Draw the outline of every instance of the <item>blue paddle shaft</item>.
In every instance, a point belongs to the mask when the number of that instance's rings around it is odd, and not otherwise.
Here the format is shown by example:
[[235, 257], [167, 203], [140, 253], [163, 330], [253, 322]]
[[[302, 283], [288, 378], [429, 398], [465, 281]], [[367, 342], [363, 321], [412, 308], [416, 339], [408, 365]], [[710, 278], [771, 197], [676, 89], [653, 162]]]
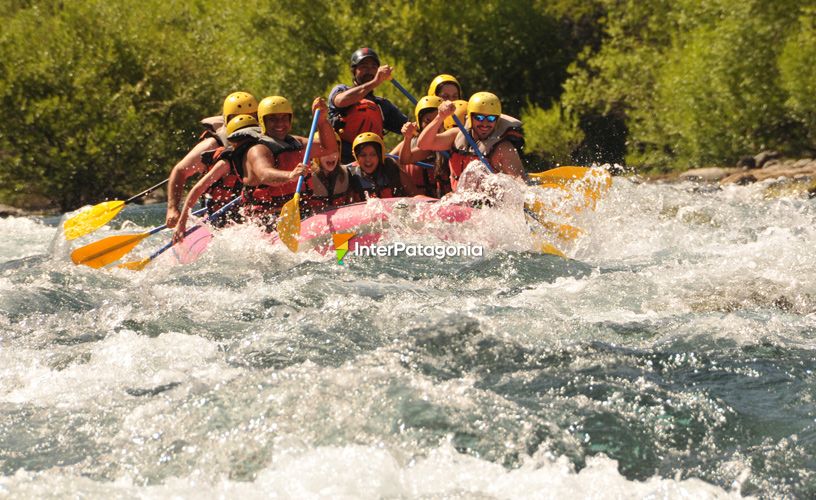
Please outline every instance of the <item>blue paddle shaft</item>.
[[397, 80], [392, 78], [391, 80], [390, 80], [392, 84], [406, 96], [412, 103], [412, 104], [416, 105], [418, 101], [417, 100], [407, 89], [400, 84]]
[[475, 152], [480, 161], [486, 165], [488, 169], [491, 173], [495, 173], [495, 171], [479, 149], [478, 146], [470, 134], [465, 128], [460, 119], [454, 114], [451, 114], [452, 117], [455, 123], [463, 134], [471, 147]]
[[[315, 130], [316, 132], [319, 117], [320, 115], [320, 109], [316, 109], [311, 126], [306, 148], [305, 150], [303, 162], [307, 166], [311, 157], [311, 151], [314, 140]], [[300, 193], [304, 179], [304, 175], [300, 175], [298, 181], [295, 193]]]
[[[241, 200], [241, 196], [238, 196], [212, 214], [207, 217], [206, 221], [209, 222], [220, 216]], [[172, 240], [149, 256], [147, 260], [153, 260], [170, 248], [176, 243]], [[187, 229], [184, 234], [186, 236], [190, 234], [201, 226], [201, 224], [197, 224], [191, 228]], [[193, 215], [199, 215], [204, 213], [207, 209], [206, 207], [193, 212]]]
[[[155, 234], [168, 227], [165, 223], [164, 225], [158, 226], [150, 230], [147, 234], [151, 235]], [[193, 215], [199, 215], [205, 212], [207, 208], [202, 208], [197, 211], [193, 212]]]
[[[436, 167], [432, 164], [425, 162], [414, 162], [413, 164], [417, 165], [421, 167], [431, 169]], [[386, 156], [393, 159], [399, 159], [399, 155], [387, 154]]]

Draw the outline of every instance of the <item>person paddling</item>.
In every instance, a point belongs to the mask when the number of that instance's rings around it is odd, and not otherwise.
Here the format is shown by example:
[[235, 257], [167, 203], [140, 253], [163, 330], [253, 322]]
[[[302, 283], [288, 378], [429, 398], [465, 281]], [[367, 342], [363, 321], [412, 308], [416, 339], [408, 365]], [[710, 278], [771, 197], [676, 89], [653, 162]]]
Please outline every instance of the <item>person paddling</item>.
[[[468, 100], [466, 128], [476, 142], [481, 152], [496, 172], [505, 174], [522, 179], [526, 176], [519, 153], [524, 143], [520, 120], [501, 113], [501, 102], [497, 96], [488, 92], [477, 92]], [[450, 169], [452, 189], [455, 191], [462, 173], [471, 161], [479, 159], [458, 127], [439, 132], [440, 127], [455, 111], [455, 104], [446, 100], [440, 105], [438, 114], [419, 135], [418, 146], [424, 150], [442, 151], [451, 150]]]
[[396, 161], [384, 155], [385, 146], [381, 137], [371, 132], [366, 132], [357, 136], [354, 141], [352, 149], [355, 161], [348, 166], [351, 177], [352, 188], [355, 194], [356, 201], [364, 201], [369, 198], [386, 198], [407, 196], [416, 189], [410, 177], [402, 171]]
[[[271, 96], [260, 101], [258, 114], [262, 118], [259, 127], [257, 120], [252, 124], [241, 116], [243, 122], [234, 124], [228, 139], [234, 143], [234, 149], [215, 165], [211, 171], [189, 193], [182, 216], [186, 218], [186, 214], [206, 188], [221, 177], [233, 170], [242, 180], [243, 213], [272, 232], [279, 209], [294, 195], [298, 177], [307, 173], [308, 167], [300, 162], [303, 156], [303, 147], [307, 140], [303, 137], [290, 135], [293, 112], [288, 100], [280, 96]], [[312, 110], [321, 109], [321, 118], [318, 122], [318, 139], [312, 144], [315, 154], [321, 156], [335, 152], [337, 148], [331, 126], [325, 118], [326, 103], [324, 99], [317, 97], [313, 103]], [[173, 237], [182, 240], [184, 231], [180, 220]], [[332, 137], [327, 142], [323, 137]]]
[[335, 128], [340, 134], [342, 141], [341, 162], [345, 164], [353, 161], [352, 143], [359, 134], [366, 132], [372, 132], [382, 137], [385, 129], [398, 134], [404, 123], [408, 122], [408, 117], [386, 98], [375, 96], [374, 91], [377, 87], [391, 78], [393, 68], [388, 65], [380, 65], [380, 59], [372, 49], [365, 47], [357, 50], [352, 54], [350, 64], [353, 77], [353, 87], [341, 84], [334, 87], [329, 96], [329, 118]]
[[[306, 137], [290, 135], [293, 118], [293, 109], [288, 100], [281, 96], [271, 96], [263, 99], [259, 105], [258, 115], [262, 132], [266, 137], [259, 142], [268, 149], [263, 155], [271, 164], [271, 171], [266, 165], [265, 161], [248, 163], [245, 169], [240, 161], [235, 163], [244, 181], [244, 209], [247, 216], [260, 218], [269, 231], [284, 204], [291, 200], [295, 192], [299, 175], [308, 173], [308, 167], [302, 163], [305, 147], [308, 141]], [[338, 151], [333, 128], [327, 119], [327, 106], [324, 98], [318, 97], [313, 101], [312, 110], [321, 110], [318, 122], [318, 135], [312, 146], [312, 153], [316, 158]], [[301, 199], [304, 205], [309, 193]]]
[[[214, 163], [212, 159], [214, 150], [228, 146], [227, 136], [225, 124], [238, 115], [243, 114], [257, 117], [258, 102], [255, 97], [246, 92], [234, 92], [226, 97], [222, 107], [222, 115], [206, 118], [201, 121], [205, 129], [198, 142], [172, 169], [169, 177], [166, 216], [166, 226], [174, 229], [181, 214], [178, 209], [187, 180], [194, 175], [206, 173]], [[240, 193], [241, 187], [236, 178], [226, 178], [210, 187], [206, 203], [209, 213], [213, 213]]]

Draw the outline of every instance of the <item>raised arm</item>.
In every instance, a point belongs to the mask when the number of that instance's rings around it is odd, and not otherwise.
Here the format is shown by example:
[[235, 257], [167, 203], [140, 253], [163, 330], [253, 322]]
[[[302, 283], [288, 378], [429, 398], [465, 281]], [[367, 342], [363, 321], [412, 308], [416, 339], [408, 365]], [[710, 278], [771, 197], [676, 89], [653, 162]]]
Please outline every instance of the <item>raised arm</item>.
[[371, 81], [361, 84], [339, 93], [333, 99], [333, 106], [339, 108], [347, 107], [355, 104], [363, 99], [376, 88], [385, 81], [390, 80], [393, 69], [390, 65], [383, 65], [378, 68], [376, 76]]
[[313, 102], [312, 109], [313, 113], [319, 109], [320, 113], [318, 120], [318, 136], [313, 143], [311, 157], [316, 158], [338, 152], [337, 143], [334, 130], [331, 124], [328, 120], [328, 108], [325, 99], [318, 97]]
[[440, 128], [448, 116], [452, 115], [455, 110], [455, 105], [450, 101], [445, 101], [439, 107], [439, 111], [436, 117], [429, 123], [428, 123], [420, 134], [418, 140], [418, 145], [419, 149], [427, 151], [445, 151], [450, 149], [454, 142], [458, 129], [454, 128], [439, 133]]

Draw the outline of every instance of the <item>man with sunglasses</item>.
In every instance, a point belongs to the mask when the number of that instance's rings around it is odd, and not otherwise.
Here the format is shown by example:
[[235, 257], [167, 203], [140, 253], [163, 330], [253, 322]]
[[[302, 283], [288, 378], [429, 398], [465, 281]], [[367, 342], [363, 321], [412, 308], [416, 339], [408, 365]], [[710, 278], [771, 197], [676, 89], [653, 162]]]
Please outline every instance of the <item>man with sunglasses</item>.
[[[476, 92], [468, 102], [465, 128], [472, 137], [485, 157], [496, 172], [524, 179], [525, 172], [518, 152], [524, 144], [520, 120], [501, 113], [501, 103], [497, 96], [488, 92]], [[467, 166], [474, 160], [478, 160], [478, 156], [471, 148], [467, 139], [457, 127], [440, 132], [440, 127], [448, 117], [455, 112], [455, 104], [446, 100], [439, 107], [439, 112], [432, 122], [427, 125], [419, 135], [418, 145], [421, 150], [444, 151], [452, 151], [449, 162], [452, 190], [456, 190], [459, 179]]]
[[391, 79], [393, 68], [388, 65], [380, 65], [379, 57], [372, 49], [365, 47], [359, 49], [352, 54], [350, 63], [354, 87], [341, 84], [334, 87], [329, 96], [329, 119], [334, 127], [339, 133], [342, 139], [341, 158], [342, 163], [353, 162], [352, 143], [359, 134], [370, 131], [382, 137], [384, 129], [399, 134], [402, 127], [408, 120], [407, 116], [386, 98], [375, 96], [373, 91], [381, 84]]

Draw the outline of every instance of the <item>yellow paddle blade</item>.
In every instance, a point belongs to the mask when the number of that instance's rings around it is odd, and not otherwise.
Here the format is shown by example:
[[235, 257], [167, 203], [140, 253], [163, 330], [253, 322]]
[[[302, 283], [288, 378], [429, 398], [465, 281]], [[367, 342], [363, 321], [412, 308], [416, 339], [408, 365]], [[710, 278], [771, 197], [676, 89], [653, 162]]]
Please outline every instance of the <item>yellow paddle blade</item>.
[[546, 171], [529, 174], [530, 178], [537, 183], [542, 183], [546, 182], [562, 184], [571, 183], [575, 181], [586, 181], [599, 186], [599, 191], [606, 191], [612, 186], [612, 176], [606, 171], [602, 169], [581, 167], [560, 167]]
[[297, 252], [298, 248], [298, 240], [300, 235], [301, 223], [299, 203], [299, 193], [295, 193], [292, 199], [283, 206], [278, 217], [276, 228], [280, 239], [292, 252]]
[[549, 231], [555, 233], [560, 239], [569, 241], [577, 238], [585, 232], [577, 227], [566, 224], [563, 224], [550, 221], [540, 220], [540, 224]]
[[555, 255], [563, 258], [567, 258], [566, 255], [551, 244], [545, 241], [540, 241], [536, 243], [536, 250], [542, 253], [547, 254]]
[[141, 241], [151, 233], [142, 233], [140, 234], [132, 234], [112, 236], [84, 246], [74, 250], [71, 254], [71, 258], [75, 265], [85, 265], [94, 268], [100, 268], [118, 260], [130, 251]]
[[132, 261], [118, 265], [115, 267], [134, 271], [140, 271], [144, 269], [152, 260], [148, 257], [143, 259], [135, 261]]
[[115, 200], [101, 203], [89, 208], [66, 220], [63, 225], [64, 235], [67, 240], [72, 240], [94, 231], [113, 219], [122, 209], [126, 205], [124, 201]]

